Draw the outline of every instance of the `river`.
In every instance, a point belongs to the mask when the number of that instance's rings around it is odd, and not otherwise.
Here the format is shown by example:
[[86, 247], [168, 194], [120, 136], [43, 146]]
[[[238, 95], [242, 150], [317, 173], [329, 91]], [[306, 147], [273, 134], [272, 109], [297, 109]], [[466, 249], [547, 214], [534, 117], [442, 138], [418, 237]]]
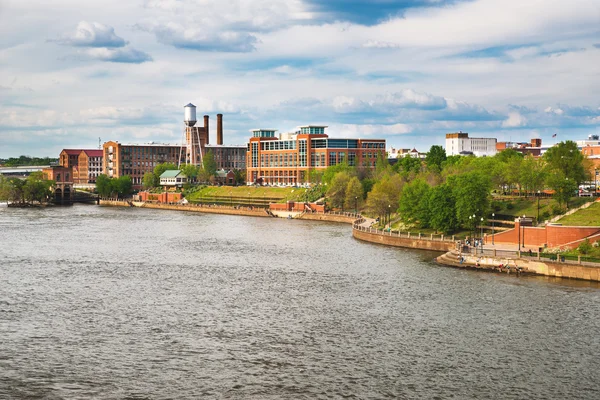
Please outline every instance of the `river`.
[[448, 268], [431, 262], [436, 253], [390, 248], [353, 240], [350, 226], [309, 221], [78, 205], [40, 209], [0, 208], [0, 399], [342, 399], [600, 399], [600, 290], [598, 284], [540, 277], [518, 277]]

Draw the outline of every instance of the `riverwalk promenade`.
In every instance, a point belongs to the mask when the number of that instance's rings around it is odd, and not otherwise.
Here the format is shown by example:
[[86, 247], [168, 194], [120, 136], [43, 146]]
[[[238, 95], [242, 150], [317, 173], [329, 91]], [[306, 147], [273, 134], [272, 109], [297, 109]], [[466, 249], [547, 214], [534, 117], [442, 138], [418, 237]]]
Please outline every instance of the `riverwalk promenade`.
[[[551, 255], [539, 253], [534, 249], [508, 244], [485, 245], [481, 247], [466, 246], [453, 236], [449, 236], [384, 230], [373, 227], [375, 220], [352, 213], [326, 212], [310, 212], [306, 213], [295, 213], [293, 218], [311, 220], [352, 224], [352, 234], [355, 239], [388, 246], [434, 251], [441, 253], [435, 260], [440, 264], [451, 267], [520, 274], [538, 275], [594, 281], [600, 281], [600, 264], [586, 261], [580, 257], [576, 260], [566, 259]], [[106, 206], [134, 207], [193, 212], [260, 217], [278, 217], [269, 210], [259, 207], [169, 203], [134, 202], [129, 200], [101, 199], [98, 204]]]

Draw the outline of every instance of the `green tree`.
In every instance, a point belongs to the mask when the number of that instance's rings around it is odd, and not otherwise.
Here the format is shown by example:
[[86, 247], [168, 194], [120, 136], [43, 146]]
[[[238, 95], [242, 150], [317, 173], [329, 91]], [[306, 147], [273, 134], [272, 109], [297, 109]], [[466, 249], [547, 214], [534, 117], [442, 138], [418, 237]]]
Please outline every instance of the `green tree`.
[[101, 197], [110, 197], [113, 191], [113, 188], [111, 182], [111, 178], [104, 174], [102, 174], [97, 177], [96, 182], [96, 189], [98, 193]]
[[357, 177], [354, 176], [349, 179], [345, 193], [345, 209], [354, 209], [356, 213], [360, 208], [362, 204], [363, 200], [363, 187], [360, 181]]
[[156, 180], [156, 175], [152, 172], [148, 171], [143, 175], [142, 184], [144, 189], [149, 189], [154, 188], [158, 186], [160, 182]]
[[331, 182], [328, 186], [327, 195], [330, 201], [331, 207], [339, 207], [343, 209], [346, 195], [346, 190], [348, 186], [350, 180], [350, 176], [345, 170], [336, 174]]
[[234, 169], [233, 172], [234, 172], [235, 180], [236, 185], [244, 185], [246, 182], [246, 170], [244, 169]]
[[398, 210], [401, 216], [402, 221], [407, 224], [416, 224], [423, 228], [428, 227], [429, 219], [429, 210], [428, 199], [430, 187], [423, 179], [416, 179], [403, 186], [400, 196]]
[[447, 158], [445, 150], [442, 146], [436, 145], [432, 145], [429, 151], [426, 156], [425, 162], [428, 168], [436, 172], [441, 172], [442, 165], [446, 160]]
[[458, 224], [454, 198], [452, 194], [451, 186], [444, 184], [431, 188], [428, 198], [428, 205], [430, 217], [429, 222], [430, 227], [438, 231], [446, 233], [450, 233], [454, 231], [458, 228]]
[[468, 227], [472, 227], [473, 221], [468, 218], [474, 215], [478, 218], [487, 216], [490, 205], [490, 199], [491, 181], [488, 175], [478, 172], [469, 172], [464, 174], [449, 177], [447, 183], [452, 189], [452, 195], [455, 201], [455, 206], [457, 221], [463, 226]]
[[566, 209], [568, 209], [568, 202], [571, 197], [575, 194], [578, 189], [578, 184], [576, 181], [565, 176], [563, 172], [559, 170], [558, 171], [554, 170], [553, 173], [549, 174], [547, 181], [548, 186], [554, 190], [554, 198], [556, 199], [560, 206], [565, 205]]
[[338, 173], [344, 172], [348, 175], [351, 176], [355, 175], [355, 171], [353, 167], [351, 167], [345, 162], [334, 165], [328, 167], [323, 171], [322, 182], [326, 185], [330, 185], [335, 177]]
[[395, 212], [398, 206], [399, 196], [404, 182], [398, 174], [387, 174], [374, 184], [372, 190], [368, 193], [366, 205], [369, 212], [373, 214], [381, 217], [385, 216], [387, 212]]
[[125, 197], [129, 196], [132, 192], [132, 181], [130, 176], [125, 175], [115, 179], [111, 181], [112, 190], [116, 193], [118, 197]]
[[180, 167], [181, 172], [187, 177], [189, 183], [190, 182], [195, 182], [199, 174], [199, 167], [192, 164], [182, 164]]
[[588, 178], [588, 169], [586, 169], [585, 157], [579, 150], [576, 143], [572, 141], [565, 141], [567, 142], [562, 142], [552, 147], [546, 151], [543, 157], [547, 162], [550, 169], [553, 173], [560, 172], [563, 177], [575, 182], [577, 186]]
[[178, 170], [177, 166], [173, 163], [161, 163], [157, 165], [156, 165], [153, 171], [156, 180], [155, 182], [155, 186], [159, 186], [160, 178], [160, 177], [165, 171], [170, 170]]
[[214, 156], [211, 150], [210, 150], [204, 155], [203, 160], [203, 167], [204, 173], [208, 175], [209, 177], [213, 177], [216, 173], [217, 168], [217, 164], [215, 160]]
[[544, 189], [544, 183], [546, 179], [546, 171], [544, 163], [542, 159], [527, 155], [521, 164], [520, 177], [520, 182], [524, 187], [526, 192], [526, 196], [530, 193], [535, 193], [540, 190]]
[[52, 193], [51, 189], [54, 183], [54, 182], [50, 180], [44, 179], [42, 172], [38, 171], [30, 174], [27, 178], [23, 187], [24, 196], [27, 201], [32, 202], [36, 201], [40, 203], [45, 202], [50, 197]]

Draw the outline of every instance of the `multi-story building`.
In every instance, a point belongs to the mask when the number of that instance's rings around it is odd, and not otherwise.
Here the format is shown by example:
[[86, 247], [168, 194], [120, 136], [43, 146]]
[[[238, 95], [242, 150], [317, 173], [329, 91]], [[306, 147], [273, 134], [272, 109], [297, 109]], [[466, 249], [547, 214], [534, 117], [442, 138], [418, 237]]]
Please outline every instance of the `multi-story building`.
[[256, 183], [286, 185], [299, 185], [310, 183], [310, 170], [322, 170], [330, 166], [346, 162], [351, 166], [363, 166], [367, 168], [374, 168], [378, 156], [386, 157], [385, 139], [345, 139], [331, 138], [324, 132], [326, 126], [309, 126], [301, 126], [299, 131], [292, 134], [284, 134], [279, 137], [275, 136], [276, 129], [257, 129], [251, 130], [252, 134], [247, 147], [246, 166], [247, 183]]
[[97, 177], [103, 170], [103, 154], [102, 150], [86, 149], [63, 149], [59, 156], [59, 165], [66, 168], [72, 168], [72, 175], [73, 183], [80, 184], [94, 183]]
[[450, 133], [446, 134], [446, 148], [445, 148], [447, 156], [460, 155], [490, 156], [497, 154], [496, 146], [497, 138], [469, 138], [468, 133], [459, 132], [457, 133]]
[[218, 170], [222, 169], [227, 171], [235, 169], [242, 170], [246, 169], [246, 158], [247, 146], [243, 145], [224, 145], [220, 144], [214, 145], [209, 144], [205, 146], [205, 151], [213, 154]]
[[534, 138], [529, 142], [496, 142], [496, 149], [498, 153], [506, 149], [512, 149], [525, 155], [531, 155], [535, 157], [541, 156], [544, 150], [542, 147], [542, 139], [538, 138]]
[[123, 144], [116, 141], [108, 141], [103, 144], [104, 173], [110, 177], [120, 177], [126, 175], [131, 177], [134, 188], [139, 189], [142, 185], [143, 175], [147, 172], [152, 172], [155, 166], [162, 163], [172, 163], [178, 166], [185, 161], [186, 154], [184, 146], [180, 145], [152, 143], [142, 144]]

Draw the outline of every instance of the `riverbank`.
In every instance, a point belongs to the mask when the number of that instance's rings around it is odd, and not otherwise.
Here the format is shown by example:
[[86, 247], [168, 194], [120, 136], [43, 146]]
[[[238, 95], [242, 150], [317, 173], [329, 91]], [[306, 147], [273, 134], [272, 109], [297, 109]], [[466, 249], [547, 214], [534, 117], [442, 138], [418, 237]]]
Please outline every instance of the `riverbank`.
[[[459, 268], [523, 274], [530, 274], [593, 281], [600, 281], [600, 266], [575, 264], [542, 260], [537, 260], [532, 257], [527, 258], [495, 255], [479, 255], [460, 253], [456, 251], [456, 242], [454, 237], [446, 237], [442, 235], [424, 235], [407, 232], [406, 233], [386, 231], [370, 227], [368, 221], [361, 217], [357, 220], [357, 215], [352, 213], [305, 213], [294, 217], [299, 219], [353, 224], [352, 235], [355, 239], [372, 243], [390, 246], [422, 250], [437, 251], [443, 254], [436, 258], [436, 262], [442, 265]], [[275, 217], [269, 210], [261, 208], [245, 207], [234, 207], [218, 205], [203, 205], [148, 203], [101, 199], [100, 206], [134, 207], [217, 214], [234, 215], [258, 217]]]
[[519, 274], [536, 275], [574, 279], [600, 282], [600, 266], [576, 263], [556, 262], [536, 259], [533, 257], [522, 257], [518, 258], [497, 256], [469, 254], [461, 253], [455, 250], [452, 250], [436, 258], [436, 262], [443, 265], [459, 268], [483, 270], [493, 272], [502, 272]]

